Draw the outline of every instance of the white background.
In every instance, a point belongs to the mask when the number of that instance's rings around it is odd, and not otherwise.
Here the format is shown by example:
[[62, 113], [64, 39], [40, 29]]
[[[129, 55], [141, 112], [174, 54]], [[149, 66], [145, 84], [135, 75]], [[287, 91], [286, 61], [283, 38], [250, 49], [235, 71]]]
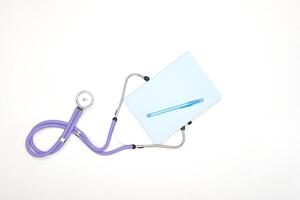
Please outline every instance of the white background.
[[[0, 0], [0, 200], [96, 199], [224, 199], [228, 200], [251, 199], [300, 199], [300, 124], [300, 83], [299, 78], [300, 56], [300, 2], [295, 0], [214, 1], [132, 1], [64, 0], [60, 1], [20, 0], [14, 1]], [[187, 130], [187, 141], [184, 147], [175, 151], [159, 149], [128, 151], [109, 157], [103, 157], [95, 154], [85, 147], [76, 137], [72, 137], [57, 154], [41, 159], [33, 158], [25, 150], [25, 139], [33, 125], [42, 120], [51, 119], [68, 120], [75, 106], [74, 98], [77, 92], [83, 89], [91, 90], [95, 97], [95, 105], [84, 113], [78, 125], [98, 145], [103, 145], [111, 119], [116, 108], [124, 79], [128, 73], [137, 72], [152, 76], [186, 51], [190, 51], [222, 94], [222, 99], [219, 103], [196, 120]], [[125, 142], [149, 142], [142, 129], [124, 105], [115, 132]], [[40, 148], [47, 149], [59, 136], [60, 130], [46, 130], [37, 136], [35, 141]], [[141, 84], [142, 79], [130, 82], [130, 91]], [[171, 142], [179, 140], [175, 135]]]

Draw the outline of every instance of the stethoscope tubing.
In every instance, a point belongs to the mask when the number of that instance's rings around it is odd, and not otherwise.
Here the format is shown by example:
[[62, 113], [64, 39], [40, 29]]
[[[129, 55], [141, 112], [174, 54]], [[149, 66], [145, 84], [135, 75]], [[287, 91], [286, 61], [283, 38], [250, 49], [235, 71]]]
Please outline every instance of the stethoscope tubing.
[[[96, 147], [90, 140], [85, 133], [75, 126], [82, 115], [82, 111], [80, 108], [76, 107], [68, 123], [60, 120], [47, 120], [39, 123], [33, 127], [26, 139], [26, 149], [32, 156], [37, 157], [43, 157], [54, 153], [61, 149], [65, 142], [67, 141], [71, 134], [75, 134], [86, 146], [94, 152], [101, 155], [111, 155], [124, 150], [129, 149], [133, 149], [134, 145], [123, 145], [119, 147], [109, 151], [105, 151], [108, 147], [110, 143], [112, 136], [117, 120], [116, 118], [113, 118], [109, 130], [107, 138], [105, 144], [101, 147]], [[36, 147], [33, 141], [34, 135], [39, 131], [46, 128], [59, 128], [64, 130], [60, 137], [47, 151], [43, 151]]]

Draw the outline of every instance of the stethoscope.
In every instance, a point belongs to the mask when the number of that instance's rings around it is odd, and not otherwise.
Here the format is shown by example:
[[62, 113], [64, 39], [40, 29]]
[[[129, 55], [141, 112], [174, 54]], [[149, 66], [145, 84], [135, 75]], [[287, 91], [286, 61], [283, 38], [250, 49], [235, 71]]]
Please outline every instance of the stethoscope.
[[[136, 144], [121, 145], [121, 146], [111, 150], [107, 150], [111, 140], [112, 136], [124, 98], [127, 85], [129, 78], [136, 76], [142, 78], [146, 81], [150, 81], [150, 78], [137, 73], [132, 73], [126, 77], [122, 92], [121, 98], [111, 123], [108, 134], [105, 144], [101, 147], [96, 147], [89, 139], [85, 133], [75, 126], [76, 125], [82, 114], [84, 110], [91, 106], [93, 104], [94, 98], [90, 92], [85, 90], [78, 93], [76, 97], [76, 102], [77, 106], [68, 122], [57, 120], [49, 120], [43, 121], [35, 125], [30, 132], [26, 139], [26, 148], [29, 154], [35, 157], [42, 157], [50, 155], [55, 153], [61, 149], [64, 144], [73, 133], [89, 148], [94, 152], [100, 155], [111, 155], [124, 150], [131, 149], [152, 148], [150, 147], [162, 148], [175, 149], [181, 147], [185, 142], [185, 126], [181, 127], [182, 141], [177, 145], [152, 144], [148, 144], [134, 145]], [[59, 128], [64, 130], [61, 135], [55, 143], [46, 151], [40, 150], [34, 143], [33, 138], [36, 133], [41, 130], [47, 128]], [[191, 125], [191, 121], [187, 124], [187, 125]]]

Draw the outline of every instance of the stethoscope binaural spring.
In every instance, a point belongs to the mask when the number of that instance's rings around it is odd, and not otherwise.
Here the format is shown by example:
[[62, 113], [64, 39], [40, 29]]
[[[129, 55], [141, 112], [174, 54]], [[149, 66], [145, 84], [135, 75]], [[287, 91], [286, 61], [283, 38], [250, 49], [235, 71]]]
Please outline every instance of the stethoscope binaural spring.
[[[60, 150], [66, 141], [72, 135], [70, 134], [75, 134], [84, 144], [94, 152], [100, 155], [111, 155], [121, 151], [129, 149], [144, 148], [153, 147], [162, 148], [166, 148], [175, 149], [180, 147], [184, 144], [185, 140], [185, 125], [181, 129], [182, 137], [182, 141], [177, 145], [171, 146], [173, 145], [155, 144], [137, 145], [133, 144], [123, 145], [117, 148], [110, 150], [106, 150], [109, 146], [112, 136], [118, 117], [124, 98], [128, 80], [133, 76], [137, 76], [142, 78], [146, 81], [150, 81], [150, 78], [137, 73], [132, 73], [126, 77], [122, 92], [121, 98], [110, 126], [107, 138], [105, 144], [101, 147], [96, 147], [89, 139], [85, 133], [75, 126], [76, 125], [82, 114], [84, 110], [92, 105], [94, 100], [93, 96], [90, 92], [85, 90], [78, 93], [76, 97], [76, 102], [77, 106], [68, 122], [57, 120], [49, 120], [43, 121], [35, 125], [30, 132], [26, 139], [26, 148], [29, 154], [35, 157], [42, 157], [53, 154]], [[46, 128], [59, 128], [64, 130], [58, 140], [46, 151], [40, 150], [35, 144], [33, 140], [34, 135], [39, 131]], [[187, 124], [190, 125], [191, 121]]]

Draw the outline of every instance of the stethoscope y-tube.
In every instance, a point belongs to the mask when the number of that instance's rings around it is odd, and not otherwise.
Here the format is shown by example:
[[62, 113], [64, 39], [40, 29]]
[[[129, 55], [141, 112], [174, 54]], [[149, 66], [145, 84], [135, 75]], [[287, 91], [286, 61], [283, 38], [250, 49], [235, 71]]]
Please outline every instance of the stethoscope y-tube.
[[[73, 133], [90, 149], [94, 152], [100, 155], [111, 155], [124, 150], [130, 149], [154, 147], [161, 148], [166, 148], [175, 149], [180, 147], [184, 144], [185, 140], [185, 126], [181, 127], [182, 139], [181, 144], [175, 145], [153, 144], [137, 145], [133, 144], [123, 145], [119, 147], [112, 150], [107, 150], [111, 141], [112, 136], [115, 126], [117, 122], [119, 113], [124, 100], [127, 84], [130, 77], [137, 76], [142, 78], [146, 81], [150, 81], [150, 78], [137, 73], [133, 73], [127, 76], [124, 84], [120, 101], [113, 118], [109, 129], [107, 138], [105, 144], [101, 147], [96, 147], [89, 139], [85, 133], [75, 126], [76, 125], [82, 114], [84, 110], [92, 105], [93, 101], [93, 97], [91, 93], [87, 91], [82, 91], [76, 96], [76, 100], [77, 106], [68, 122], [57, 120], [49, 120], [43, 121], [34, 126], [30, 132], [26, 139], [26, 148], [29, 154], [35, 157], [42, 157], [50, 155], [55, 153], [62, 148], [64, 144]], [[34, 143], [33, 139], [35, 134], [39, 131], [46, 128], [59, 128], [64, 130], [58, 140], [46, 151], [40, 150]], [[191, 121], [187, 124], [190, 125]]]

